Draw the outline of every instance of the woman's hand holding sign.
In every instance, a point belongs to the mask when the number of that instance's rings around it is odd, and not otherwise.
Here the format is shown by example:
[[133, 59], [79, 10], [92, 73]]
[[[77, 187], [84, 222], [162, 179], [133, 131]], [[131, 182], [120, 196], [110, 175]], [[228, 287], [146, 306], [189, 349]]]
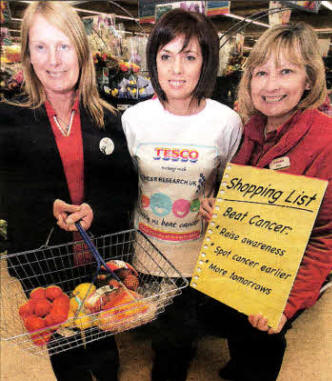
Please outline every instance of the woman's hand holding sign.
[[268, 320], [261, 315], [259, 314], [257, 315], [249, 315], [248, 319], [251, 325], [259, 330], [263, 331], [267, 331], [268, 334], [276, 334], [280, 332], [283, 328], [287, 320], [287, 318], [283, 313], [282, 315], [277, 329], [274, 329], [268, 326]]
[[215, 204], [215, 198], [204, 198], [203, 200], [202, 198], [200, 205], [200, 209], [199, 213], [206, 222], [208, 222], [211, 220], [212, 216], [213, 209]]

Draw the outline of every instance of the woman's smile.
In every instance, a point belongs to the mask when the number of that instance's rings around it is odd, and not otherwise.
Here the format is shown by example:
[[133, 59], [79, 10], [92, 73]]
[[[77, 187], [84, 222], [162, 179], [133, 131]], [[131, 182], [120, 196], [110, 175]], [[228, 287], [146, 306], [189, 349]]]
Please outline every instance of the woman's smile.
[[263, 100], [267, 103], [268, 103], [272, 104], [277, 103], [283, 100], [288, 96], [286, 95], [283, 95], [279, 96], [262, 96]]
[[169, 80], [170, 87], [171, 86], [175, 88], [179, 88], [185, 84], [185, 81], [183, 80]]
[[55, 71], [47, 71], [49, 70], [46, 71], [48, 75], [54, 78], [59, 78], [65, 74], [66, 74], [67, 71], [59, 71], [53, 72]]

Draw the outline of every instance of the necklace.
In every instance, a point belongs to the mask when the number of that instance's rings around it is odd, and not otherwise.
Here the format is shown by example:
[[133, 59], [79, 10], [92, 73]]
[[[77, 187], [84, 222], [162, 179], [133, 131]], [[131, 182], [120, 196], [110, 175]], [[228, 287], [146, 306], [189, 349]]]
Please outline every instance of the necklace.
[[[71, 113], [71, 115], [69, 123], [64, 129], [60, 124], [56, 115], [53, 116], [54, 121], [56, 125], [60, 131], [63, 136], [69, 136], [71, 131], [73, 121], [75, 113], [75, 111], [74, 109]], [[60, 117], [59, 119], [61, 120]]]

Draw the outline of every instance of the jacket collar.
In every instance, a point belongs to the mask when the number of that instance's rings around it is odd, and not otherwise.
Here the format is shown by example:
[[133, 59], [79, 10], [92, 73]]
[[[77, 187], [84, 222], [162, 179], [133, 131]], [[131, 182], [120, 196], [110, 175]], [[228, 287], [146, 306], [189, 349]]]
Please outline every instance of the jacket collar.
[[[260, 160], [257, 166], [262, 168], [269, 164], [274, 159], [281, 156], [287, 152], [307, 133], [311, 126], [314, 116], [317, 110], [307, 110], [303, 111], [299, 110], [283, 125], [278, 130], [279, 140]], [[260, 115], [254, 115], [244, 127], [244, 141], [239, 151], [234, 160], [235, 163], [246, 164], [249, 162], [251, 154], [256, 144], [261, 145], [264, 143], [264, 130], [266, 121], [264, 116]]]
[[[250, 119], [245, 127], [245, 131], [248, 135], [249, 139], [256, 141], [261, 144], [265, 143], [264, 142], [264, 132], [266, 124], [266, 117], [260, 114], [257, 114]], [[293, 126], [299, 122], [303, 113], [301, 110], [299, 110], [293, 114], [291, 118], [287, 121], [275, 131], [280, 140], [283, 135], [284, 135], [290, 130], [291, 130]]]

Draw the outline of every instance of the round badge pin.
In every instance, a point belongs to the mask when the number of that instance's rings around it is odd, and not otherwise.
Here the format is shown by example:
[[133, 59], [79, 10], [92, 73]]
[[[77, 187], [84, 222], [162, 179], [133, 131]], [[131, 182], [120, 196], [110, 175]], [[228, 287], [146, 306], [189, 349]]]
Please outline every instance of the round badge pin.
[[103, 154], [108, 155], [112, 154], [114, 150], [114, 144], [113, 142], [110, 138], [106, 137], [105, 137], [100, 140], [99, 147], [100, 150]]

